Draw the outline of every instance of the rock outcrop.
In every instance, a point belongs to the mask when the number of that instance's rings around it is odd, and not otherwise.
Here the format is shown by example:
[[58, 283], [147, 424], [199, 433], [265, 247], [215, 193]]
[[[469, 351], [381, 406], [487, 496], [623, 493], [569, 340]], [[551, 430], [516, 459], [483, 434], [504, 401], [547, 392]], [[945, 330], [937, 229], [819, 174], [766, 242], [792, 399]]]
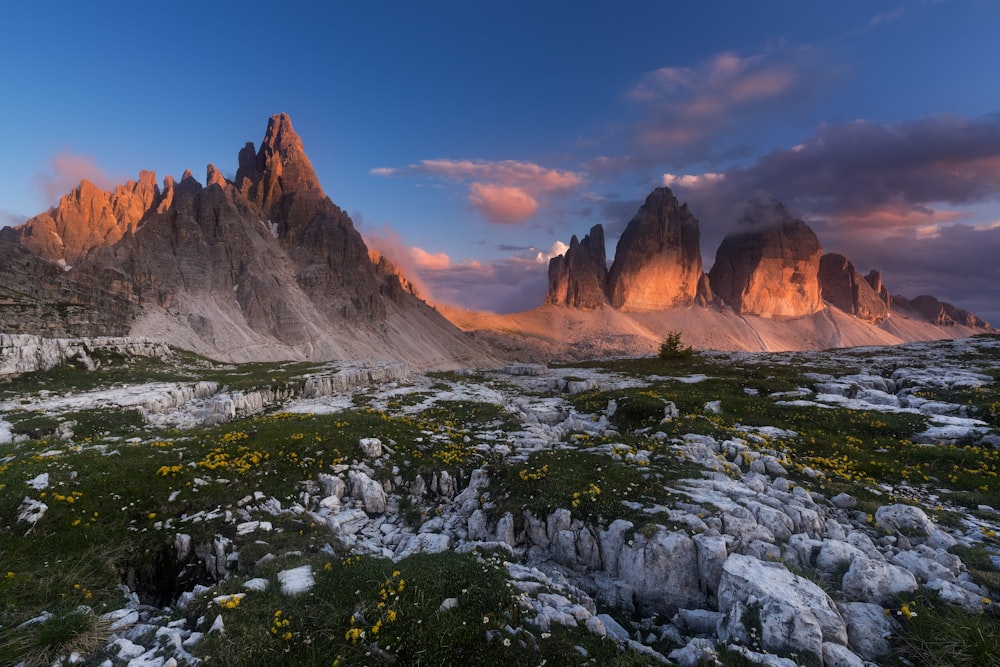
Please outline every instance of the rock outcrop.
[[727, 236], [717, 251], [716, 260], [709, 274], [712, 291], [736, 312], [766, 316], [799, 317], [820, 311], [823, 306], [818, 274], [822, 250], [816, 234], [802, 221], [794, 218], [781, 203], [773, 199], [769, 201], [757, 200], [749, 205], [739, 224], [742, 230]]
[[884, 285], [882, 275], [880, 271], [873, 269], [865, 276], [865, 279], [876, 294], [880, 300], [884, 302], [891, 307], [891, 297], [888, 290]]
[[698, 294], [698, 287], [703, 275], [700, 245], [699, 222], [688, 209], [686, 204], [681, 205], [668, 187], [659, 187], [652, 192], [626, 228], [617, 245], [614, 261], [608, 276], [608, 300], [613, 307], [626, 311], [654, 311], [692, 304]]
[[82, 180], [77, 188], [62, 197], [55, 207], [29, 220], [24, 224], [7, 232], [8, 238], [15, 240], [42, 258], [65, 265], [72, 266], [88, 256], [95, 249], [115, 243], [135, 227], [142, 218], [159, 203], [160, 193], [155, 181], [155, 172], [141, 170], [138, 181], [129, 181], [108, 193], [87, 180]]
[[607, 301], [605, 294], [608, 274], [603, 226], [594, 225], [581, 243], [574, 234], [566, 253], [550, 259], [548, 271], [548, 291], [544, 303], [587, 309], [601, 308]]
[[[890, 303], [881, 297], [879, 292], [884, 291], [887, 295], [887, 290], [881, 283], [881, 275], [876, 271], [871, 272], [872, 280], [862, 276], [847, 258], [837, 253], [826, 253], [821, 258], [819, 272], [819, 280], [824, 300], [846, 312], [874, 324], [878, 324], [889, 317]], [[872, 284], [879, 286], [877, 290]]]

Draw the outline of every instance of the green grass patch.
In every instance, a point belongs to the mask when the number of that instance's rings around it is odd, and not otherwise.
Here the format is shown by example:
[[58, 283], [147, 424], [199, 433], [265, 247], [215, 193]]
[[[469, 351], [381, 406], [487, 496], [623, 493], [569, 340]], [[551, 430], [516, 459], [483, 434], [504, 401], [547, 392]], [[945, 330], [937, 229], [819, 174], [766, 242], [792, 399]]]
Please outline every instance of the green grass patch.
[[[196, 649], [208, 664], [315, 666], [371, 664], [439, 665], [473, 664], [477, 665], [562, 664], [652, 664], [637, 655], [622, 653], [613, 641], [556, 626], [544, 639], [540, 633], [517, 629], [528, 620], [499, 562], [467, 554], [443, 553], [415, 555], [396, 563], [364, 556], [316, 557], [309, 560], [317, 585], [306, 595], [288, 598], [279, 592], [275, 566], [254, 575], [267, 577], [271, 582], [267, 592], [249, 593], [230, 608], [218, 606], [207, 597], [188, 611], [189, 615], [224, 616], [225, 634], [208, 636]], [[225, 591], [240, 592], [238, 581], [226, 583]], [[573, 649], [580, 644], [591, 654], [588, 660]], [[454, 607], [441, 604], [453, 598]]]
[[901, 603], [892, 609], [902, 626], [901, 631], [892, 638], [893, 656], [897, 658], [896, 664], [904, 664], [902, 658], [916, 665], [973, 665], [989, 667], [1000, 667], [1000, 618], [993, 614], [971, 614], [956, 606], [942, 602], [933, 593], [921, 591], [915, 594], [909, 601]]

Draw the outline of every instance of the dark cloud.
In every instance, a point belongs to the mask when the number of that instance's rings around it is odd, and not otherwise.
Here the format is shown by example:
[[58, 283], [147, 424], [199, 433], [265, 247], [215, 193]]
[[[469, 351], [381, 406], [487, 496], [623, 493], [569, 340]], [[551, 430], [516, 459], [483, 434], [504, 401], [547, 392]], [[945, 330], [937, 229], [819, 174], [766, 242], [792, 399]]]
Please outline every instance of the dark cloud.
[[882, 242], [873, 244], [858, 235], [837, 233], [835, 229], [818, 231], [825, 249], [842, 253], [851, 259], [863, 273], [873, 268], [881, 270], [889, 292], [910, 298], [923, 294], [929, 294], [979, 315], [996, 326], [1000, 326], [1000, 261], [1000, 227], [978, 228], [963, 224], [943, 226], [935, 236], [921, 237], [901, 231], [893, 234]]
[[717, 201], [715, 208], [731, 208], [734, 203], [748, 200], [756, 192], [765, 190], [792, 207], [812, 215], [833, 217], [848, 225], [853, 221], [883, 228], [923, 226], [943, 221], [939, 205], [961, 206], [1000, 198], [1000, 114], [974, 120], [951, 116], [939, 116], [888, 125], [862, 121], [821, 127], [812, 137], [794, 148], [771, 151], [749, 166], [725, 171], [722, 179], [695, 181], [690, 187], [678, 182], [676, 187], [697, 204]]
[[494, 260], [488, 263], [472, 262], [452, 266], [446, 269], [422, 273], [423, 278], [438, 301], [468, 309], [492, 311], [498, 313], [520, 312], [538, 307], [543, 302], [548, 285], [547, 263], [517, 258]]
[[[862, 272], [875, 267], [884, 272], [889, 290], [908, 297], [926, 293], [968, 309], [996, 323], [1000, 319], [1000, 229], [962, 223], [1000, 200], [1000, 114], [975, 119], [942, 115], [886, 125], [866, 121], [822, 126], [808, 139], [794, 148], [771, 151], [750, 165], [714, 174], [678, 176], [667, 174], [664, 180], [702, 222], [702, 249], [712, 256], [725, 234], [733, 230], [748, 200], [764, 194], [774, 196], [813, 227], [826, 251], [837, 251], [852, 259]], [[706, 266], [711, 266], [714, 257], [706, 256]]]

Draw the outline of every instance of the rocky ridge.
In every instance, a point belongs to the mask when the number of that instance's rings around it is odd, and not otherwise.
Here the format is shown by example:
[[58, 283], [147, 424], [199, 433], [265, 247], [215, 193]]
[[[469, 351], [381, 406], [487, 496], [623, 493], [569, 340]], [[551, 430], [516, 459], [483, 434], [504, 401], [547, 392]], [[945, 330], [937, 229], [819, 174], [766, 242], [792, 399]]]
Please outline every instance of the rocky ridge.
[[881, 275], [876, 271], [870, 272], [868, 277], [863, 277], [846, 257], [836, 253], [822, 254], [819, 269], [819, 282], [824, 300], [846, 312], [874, 324], [879, 324], [890, 316], [891, 303], [887, 289], [882, 284]]
[[606, 294], [608, 274], [603, 227], [599, 224], [594, 226], [581, 242], [573, 235], [566, 253], [550, 259], [548, 271], [548, 291], [544, 303], [587, 309], [597, 309], [608, 303]]
[[[21, 303], [49, 304], [57, 294], [78, 312], [97, 320], [82, 331], [67, 321], [50, 332], [57, 335], [129, 334], [154, 337], [219, 359], [326, 359], [399, 357], [419, 365], [454, 365], [457, 360], [489, 359], [489, 354], [412, 293], [389, 266], [374, 263], [350, 218], [324, 194], [287, 114], [272, 116], [259, 150], [248, 144], [240, 151], [236, 182], [229, 182], [214, 165], [208, 165], [204, 187], [188, 170], [178, 182], [168, 176], [159, 188], [152, 172], [142, 172], [138, 182], [130, 182], [108, 193], [85, 181], [53, 209], [4, 234], [7, 243], [0, 246], [5, 255], [21, 257], [23, 250], [67, 269], [56, 273], [33, 270], [44, 282], [23, 281], [5, 262], [0, 263], [0, 285], [17, 294]], [[4, 329], [32, 333], [38, 331], [35, 319], [17, 322], [13, 308], [0, 308]]]

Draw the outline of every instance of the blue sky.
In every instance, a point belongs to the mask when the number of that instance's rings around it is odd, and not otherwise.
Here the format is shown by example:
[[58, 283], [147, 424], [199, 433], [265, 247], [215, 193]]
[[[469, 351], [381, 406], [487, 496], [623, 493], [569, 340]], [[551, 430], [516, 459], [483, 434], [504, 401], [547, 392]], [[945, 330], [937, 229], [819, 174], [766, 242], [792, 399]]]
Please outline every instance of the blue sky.
[[814, 227], [825, 249], [844, 253], [863, 271], [882, 268], [890, 291], [911, 296], [928, 292], [1000, 322], [1000, 78], [999, 2], [954, 0], [937, 2], [573, 2], [196, 3], [54, 2], [22, 3], [6, 7], [0, 53], [0, 121], [7, 132], [0, 158], [0, 223], [17, 224], [51, 206], [83, 176], [107, 186], [136, 176], [142, 168], [177, 177], [188, 167], [201, 180], [210, 161], [231, 177], [240, 146], [260, 141], [271, 113], [289, 112], [328, 196], [350, 213], [367, 240], [394, 258], [432, 300], [499, 311], [530, 309], [543, 299], [547, 257], [598, 222], [606, 225], [609, 256], [624, 225], [653, 186], [669, 184], [700, 220], [706, 267], [747, 199], [763, 191], [778, 197]]

